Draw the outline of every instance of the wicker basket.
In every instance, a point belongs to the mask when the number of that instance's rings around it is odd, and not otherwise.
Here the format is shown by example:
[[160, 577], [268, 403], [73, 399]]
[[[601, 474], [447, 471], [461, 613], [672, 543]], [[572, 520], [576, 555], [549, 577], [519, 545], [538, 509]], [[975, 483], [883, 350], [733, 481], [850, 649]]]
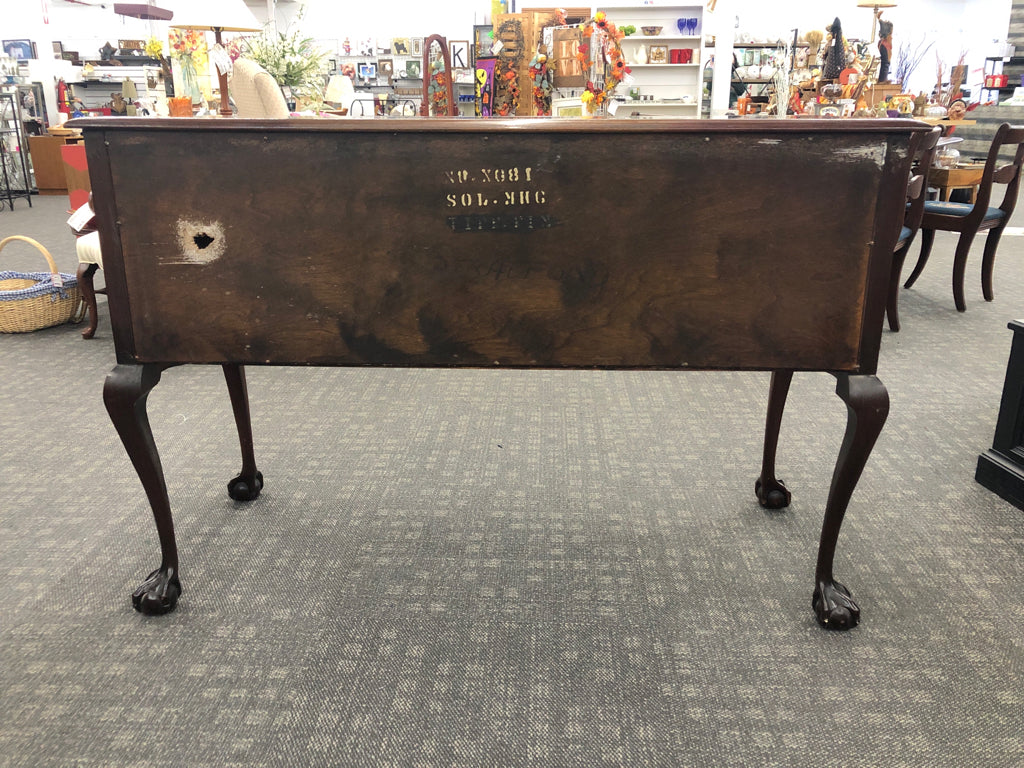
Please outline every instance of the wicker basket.
[[84, 315], [84, 307], [76, 277], [72, 275], [59, 273], [52, 257], [45, 247], [33, 239], [25, 236], [11, 236], [0, 240], [0, 251], [11, 241], [19, 240], [31, 244], [44, 256], [51, 272], [20, 273], [16, 272], [0, 272], [0, 332], [7, 333], [28, 332], [69, 322], [79, 322]]

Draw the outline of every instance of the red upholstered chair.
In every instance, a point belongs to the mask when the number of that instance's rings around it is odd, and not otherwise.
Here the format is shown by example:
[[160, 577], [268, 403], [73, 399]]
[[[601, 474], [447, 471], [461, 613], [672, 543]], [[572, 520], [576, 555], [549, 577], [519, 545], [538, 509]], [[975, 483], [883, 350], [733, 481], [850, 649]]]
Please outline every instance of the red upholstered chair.
[[[1024, 155], [1024, 126], [1013, 126], [1004, 123], [998, 129], [991, 145], [974, 204], [931, 201], [925, 202], [921, 231], [921, 250], [918, 262], [904, 286], [909, 289], [920, 275], [929, 257], [936, 230], [960, 232], [955, 254], [952, 281], [954, 300], [958, 311], [965, 311], [964, 278], [968, 254], [975, 235], [981, 231], [988, 231], [984, 251], [981, 273], [983, 294], [986, 301], [993, 300], [992, 277], [995, 254], [1002, 232], [1008, 222], [1016, 204]], [[999, 207], [990, 207], [993, 184], [1006, 184], [1005, 194]], [[1015, 145], [1013, 159], [1009, 164], [999, 165], [998, 155], [1001, 147]]]
[[887, 306], [887, 314], [890, 330], [896, 332], [900, 329], [898, 310], [899, 286], [901, 274], [906, 255], [922, 223], [927, 193], [927, 181], [928, 173], [933, 161], [938, 141], [942, 132], [941, 128], [935, 127], [931, 132], [913, 134], [911, 149], [914, 159], [914, 169], [908, 183], [906, 209], [902, 226], [894, 250]]

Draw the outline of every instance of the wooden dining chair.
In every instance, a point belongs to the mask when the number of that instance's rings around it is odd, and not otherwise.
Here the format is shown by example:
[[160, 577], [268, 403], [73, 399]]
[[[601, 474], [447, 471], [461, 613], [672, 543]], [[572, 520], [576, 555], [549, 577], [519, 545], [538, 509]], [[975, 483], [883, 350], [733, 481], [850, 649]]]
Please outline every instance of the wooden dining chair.
[[[984, 251], [981, 273], [983, 294], [986, 301], [993, 300], [992, 277], [995, 254], [1001, 235], [1015, 207], [1024, 157], [1024, 126], [1015, 126], [1005, 123], [998, 128], [989, 151], [974, 204], [933, 201], [925, 201], [923, 219], [921, 225], [921, 250], [917, 264], [904, 285], [909, 289], [920, 275], [929, 257], [936, 230], [960, 232], [955, 252], [952, 283], [955, 304], [958, 311], [965, 312], [964, 278], [968, 254], [975, 235], [981, 231], [988, 231]], [[1006, 184], [1005, 194], [999, 207], [990, 207], [993, 184]], [[1016, 144], [1012, 162], [999, 166], [999, 149]]]
[[908, 183], [904, 219], [894, 249], [886, 313], [890, 330], [897, 333], [900, 329], [898, 310], [899, 287], [901, 274], [906, 255], [909, 250], [922, 223], [928, 187], [928, 174], [933, 162], [939, 138], [943, 130], [937, 126], [928, 132], [913, 134], [910, 151], [914, 159], [913, 170]]

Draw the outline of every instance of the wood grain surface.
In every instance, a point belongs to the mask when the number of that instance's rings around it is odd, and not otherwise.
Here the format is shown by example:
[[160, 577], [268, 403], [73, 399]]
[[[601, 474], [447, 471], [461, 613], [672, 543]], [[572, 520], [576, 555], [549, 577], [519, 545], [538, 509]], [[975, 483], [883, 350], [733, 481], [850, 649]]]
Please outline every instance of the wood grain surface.
[[872, 373], [876, 364], [889, 266], [909, 164], [907, 149], [911, 132], [926, 128], [910, 121], [572, 121], [548, 120], [255, 121], [125, 119], [75, 121], [85, 132], [100, 224], [117, 348], [121, 362], [445, 366], [491, 366], [810, 369]]

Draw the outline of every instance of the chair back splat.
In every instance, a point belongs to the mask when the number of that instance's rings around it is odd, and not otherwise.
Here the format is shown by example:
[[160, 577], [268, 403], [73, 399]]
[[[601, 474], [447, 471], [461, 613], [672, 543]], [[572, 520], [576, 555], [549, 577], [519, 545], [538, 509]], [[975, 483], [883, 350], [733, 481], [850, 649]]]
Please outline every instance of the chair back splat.
[[933, 162], [938, 143], [942, 130], [937, 126], [927, 133], [914, 134], [911, 140], [910, 151], [914, 158], [913, 172], [909, 178], [906, 196], [906, 208], [894, 249], [892, 267], [886, 311], [890, 330], [896, 333], [900, 328], [898, 310], [899, 282], [905, 258], [922, 223], [928, 186], [928, 174]]
[[[1000, 237], [1014, 210], [1019, 190], [1022, 166], [1024, 166], [1024, 126], [1015, 126], [1005, 123], [999, 127], [991, 144], [974, 204], [931, 201], [924, 202], [924, 213], [921, 225], [921, 250], [918, 262], [903, 287], [910, 288], [920, 275], [929, 257], [936, 230], [960, 232], [954, 259], [952, 285], [955, 303], [959, 312], [966, 309], [963, 286], [967, 258], [974, 238], [979, 231], [988, 231], [980, 274], [985, 301], [993, 300], [992, 277], [995, 254]], [[991, 206], [994, 183], [1006, 186], [1002, 201], [998, 207]], [[1000, 165], [999, 151], [1006, 146], [1014, 146], [1013, 158], [1009, 163]]]

